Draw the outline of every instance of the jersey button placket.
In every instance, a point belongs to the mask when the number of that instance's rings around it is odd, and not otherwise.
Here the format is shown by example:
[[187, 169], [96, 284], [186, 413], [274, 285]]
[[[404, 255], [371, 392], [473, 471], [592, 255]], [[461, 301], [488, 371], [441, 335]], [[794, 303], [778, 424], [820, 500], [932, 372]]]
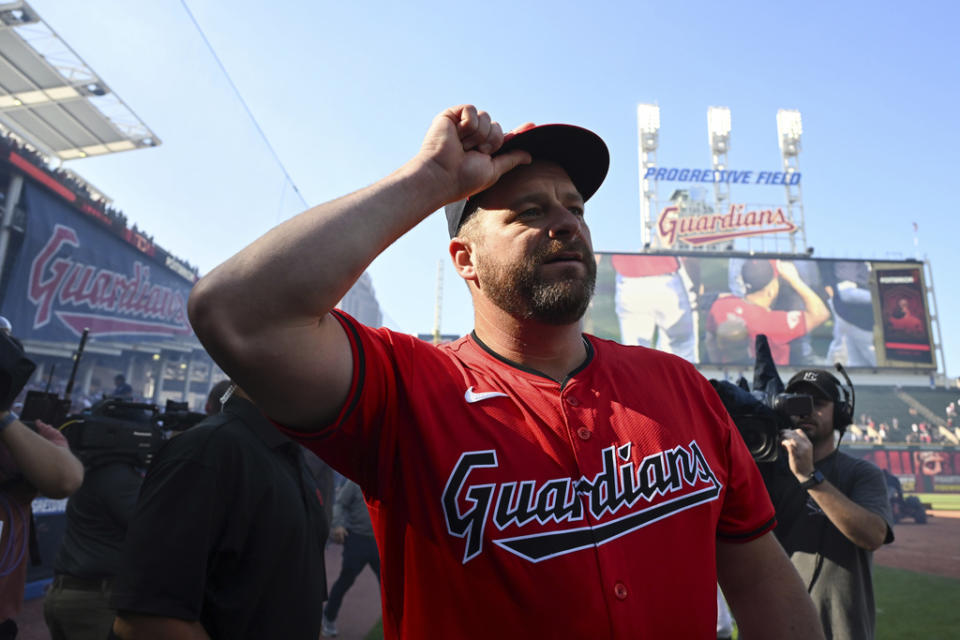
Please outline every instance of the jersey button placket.
[[589, 440], [592, 436], [592, 431], [584, 426], [577, 429], [577, 435], [581, 440], [585, 441]]
[[628, 591], [626, 586], [621, 582], [615, 583], [613, 591], [616, 598], [620, 600], [625, 600], [628, 596]]

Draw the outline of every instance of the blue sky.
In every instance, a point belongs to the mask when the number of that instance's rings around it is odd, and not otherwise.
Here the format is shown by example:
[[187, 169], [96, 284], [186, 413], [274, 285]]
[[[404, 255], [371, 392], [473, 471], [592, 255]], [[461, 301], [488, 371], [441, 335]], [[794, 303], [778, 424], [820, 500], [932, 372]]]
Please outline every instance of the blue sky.
[[[660, 166], [709, 166], [705, 110], [714, 104], [732, 109], [731, 168], [776, 169], [780, 164], [775, 121], [777, 108], [799, 109], [803, 115], [803, 193], [808, 242], [820, 257], [913, 258], [913, 222], [919, 226], [919, 250], [932, 264], [949, 375], [960, 374], [960, 303], [955, 275], [960, 269], [959, 227], [950, 194], [960, 172], [960, 127], [956, 111], [960, 90], [960, 41], [955, 31], [960, 11], [955, 3], [581, 2], [394, 3], [188, 0], [188, 4], [308, 204], [318, 204], [368, 184], [389, 173], [414, 154], [433, 115], [450, 105], [469, 101], [487, 110], [508, 129], [525, 121], [575, 123], [596, 130], [609, 144], [613, 162], [606, 182], [587, 207], [596, 250], [629, 251], [640, 248], [636, 103], [657, 102], [661, 107]], [[164, 141], [159, 148], [75, 161], [67, 165], [91, 181], [162, 245], [206, 271], [303, 207], [226, 81], [179, 1], [31, 0], [42, 17]], [[370, 267], [374, 285], [391, 327], [414, 333], [432, 330], [438, 261], [445, 261], [442, 331], [462, 334], [473, 326], [467, 290], [447, 264], [445, 224], [437, 214], [402, 238]], [[733, 191], [734, 200], [783, 202], [782, 188], [754, 187], [763, 191]]]

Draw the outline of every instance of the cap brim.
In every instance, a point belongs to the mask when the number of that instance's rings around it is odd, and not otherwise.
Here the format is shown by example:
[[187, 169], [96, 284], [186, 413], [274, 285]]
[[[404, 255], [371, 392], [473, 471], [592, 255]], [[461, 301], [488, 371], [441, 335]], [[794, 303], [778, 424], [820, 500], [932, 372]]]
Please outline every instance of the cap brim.
[[[502, 146], [494, 155], [498, 155], [516, 150], [528, 151], [534, 160], [553, 162], [563, 167], [585, 202], [597, 191], [605, 179], [609, 166], [609, 152], [606, 145], [598, 135], [584, 128], [563, 124], [549, 124], [533, 127], [516, 134], [508, 134]], [[456, 235], [467, 199], [445, 206], [450, 238]]]

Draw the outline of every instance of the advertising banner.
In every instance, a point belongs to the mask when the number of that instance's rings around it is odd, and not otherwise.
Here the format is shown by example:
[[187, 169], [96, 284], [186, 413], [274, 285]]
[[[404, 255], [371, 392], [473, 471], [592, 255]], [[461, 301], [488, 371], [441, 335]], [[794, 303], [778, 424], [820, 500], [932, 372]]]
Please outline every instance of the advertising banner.
[[75, 342], [85, 328], [90, 328], [90, 337], [122, 342], [181, 338], [193, 334], [186, 316], [186, 305], [191, 285], [171, 270], [162, 266], [94, 220], [81, 215], [57, 197], [28, 181], [24, 186], [24, 205], [27, 211], [25, 236], [15, 260], [6, 264], [9, 280], [2, 306], [2, 314], [12, 322], [20, 339]]
[[905, 492], [929, 493], [960, 493], [960, 451], [952, 447], [938, 448], [918, 448], [914, 446], [897, 446], [886, 445], [882, 448], [843, 447], [845, 452], [868, 460], [898, 477]]
[[899, 362], [931, 364], [933, 359], [922, 269], [919, 265], [906, 267], [901, 264], [879, 264], [876, 273], [879, 303], [877, 307], [878, 323], [882, 330], [880, 361], [887, 366], [895, 366]]
[[811, 259], [787, 259], [728, 253], [719, 255], [643, 254], [599, 253], [596, 294], [584, 322], [587, 332], [626, 344], [650, 346], [679, 355], [694, 363], [744, 368], [753, 366], [755, 336], [767, 335], [776, 364], [792, 366], [830, 366], [837, 361], [848, 368], [897, 367], [929, 370], [935, 368], [921, 263], [874, 263], [870, 261]]

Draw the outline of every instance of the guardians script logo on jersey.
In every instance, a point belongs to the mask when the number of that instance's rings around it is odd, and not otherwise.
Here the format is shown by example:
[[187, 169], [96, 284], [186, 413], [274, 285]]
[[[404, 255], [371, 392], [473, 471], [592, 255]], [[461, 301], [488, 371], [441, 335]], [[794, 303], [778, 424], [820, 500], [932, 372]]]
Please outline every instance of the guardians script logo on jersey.
[[[496, 450], [463, 452], [450, 475], [442, 496], [442, 506], [449, 534], [465, 540], [464, 563], [481, 554], [485, 529], [491, 524], [501, 532], [510, 525], [530, 530], [530, 534], [492, 539], [496, 545], [531, 562], [538, 562], [605, 543], [680, 512], [717, 499], [722, 488], [695, 440], [687, 445], [649, 455], [637, 465], [631, 458], [632, 442], [602, 450], [601, 471], [592, 478], [555, 478], [539, 483], [534, 480], [493, 483], [471, 483], [468, 479], [474, 470], [498, 468]], [[545, 530], [543, 526], [550, 522], [574, 524], [569, 528]], [[587, 510], [595, 524], [574, 525], [584, 521]]]

